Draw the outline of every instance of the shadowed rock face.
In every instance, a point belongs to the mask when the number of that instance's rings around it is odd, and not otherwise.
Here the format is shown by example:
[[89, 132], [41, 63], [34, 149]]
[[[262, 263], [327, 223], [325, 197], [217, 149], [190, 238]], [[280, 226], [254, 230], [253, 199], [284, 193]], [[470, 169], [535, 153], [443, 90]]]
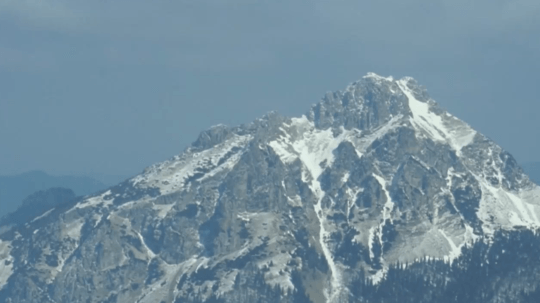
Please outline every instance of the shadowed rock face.
[[[494, 143], [439, 107], [412, 78], [396, 80], [369, 74], [342, 91], [328, 94], [301, 118], [289, 118], [271, 113], [249, 124], [236, 127], [216, 126], [205, 132], [182, 154], [148, 168], [140, 175], [98, 194], [61, 204], [37, 214], [24, 225], [0, 227], [0, 302], [402, 302], [488, 302], [527, 302], [536, 295], [539, 240], [534, 232], [540, 225], [540, 189], [530, 181], [511, 156]], [[471, 272], [475, 273], [477, 287], [470, 287]], [[423, 291], [406, 297], [415, 288]]]

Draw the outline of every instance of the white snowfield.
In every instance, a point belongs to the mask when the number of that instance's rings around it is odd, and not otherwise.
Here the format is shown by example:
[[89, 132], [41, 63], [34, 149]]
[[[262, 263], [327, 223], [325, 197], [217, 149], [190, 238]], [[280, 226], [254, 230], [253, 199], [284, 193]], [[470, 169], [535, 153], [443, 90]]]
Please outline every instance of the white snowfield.
[[417, 100], [412, 91], [408, 88], [407, 83], [412, 79], [407, 77], [396, 82], [401, 90], [408, 99], [410, 111], [412, 112], [411, 123], [416, 126], [416, 129], [423, 133], [433, 140], [449, 144], [455, 151], [460, 156], [462, 148], [472, 143], [477, 132], [464, 122], [448, 114], [440, 115], [432, 112], [428, 103]]
[[105, 197], [110, 195], [111, 191], [109, 190], [104, 193], [100, 195], [92, 197], [90, 197], [76, 205], [75, 208], [81, 209], [82, 208], [93, 207], [98, 205], [102, 205], [104, 207], [108, 206], [112, 204], [112, 198], [108, 199], [105, 199]]

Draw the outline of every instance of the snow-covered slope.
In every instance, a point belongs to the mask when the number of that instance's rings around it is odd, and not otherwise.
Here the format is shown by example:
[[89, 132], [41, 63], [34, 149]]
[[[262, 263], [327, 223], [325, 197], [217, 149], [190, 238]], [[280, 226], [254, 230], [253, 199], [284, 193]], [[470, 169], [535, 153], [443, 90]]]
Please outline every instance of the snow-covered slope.
[[[367, 294], [379, 285], [386, 285], [397, 278], [396, 271], [415, 274], [413, 269], [437, 262], [441, 268], [467, 268], [476, 264], [468, 256], [480, 247], [501, 243], [501, 233], [535, 232], [540, 226], [540, 189], [528, 179], [512, 157], [493, 142], [438, 106], [412, 78], [395, 79], [370, 73], [344, 90], [328, 94], [300, 118], [288, 118], [272, 113], [240, 127], [216, 126], [202, 133], [195, 143], [180, 155], [150, 167], [138, 176], [100, 193], [58, 206], [41, 214], [25, 225], [0, 226], [0, 301], [15, 302], [366, 302], [355, 293], [360, 287]], [[524, 288], [509, 285], [513, 300]], [[535, 283], [527, 288], [527, 292], [536, 291]], [[462, 282], [448, 278], [447, 285]], [[486, 257], [494, 250], [486, 249]]]

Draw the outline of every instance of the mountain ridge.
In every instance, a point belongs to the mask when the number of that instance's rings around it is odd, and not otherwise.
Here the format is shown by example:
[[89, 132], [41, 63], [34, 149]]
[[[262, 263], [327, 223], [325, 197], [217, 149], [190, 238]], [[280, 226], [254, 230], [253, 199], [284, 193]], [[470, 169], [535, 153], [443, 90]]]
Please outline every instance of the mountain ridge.
[[93, 177], [74, 175], [52, 176], [43, 171], [35, 170], [19, 174], [13, 175], [0, 175], [0, 218], [14, 211], [21, 205], [22, 201], [33, 193], [55, 187], [63, 187], [72, 189], [78, 195], [84, 195], [91, 194], [109, 186]]

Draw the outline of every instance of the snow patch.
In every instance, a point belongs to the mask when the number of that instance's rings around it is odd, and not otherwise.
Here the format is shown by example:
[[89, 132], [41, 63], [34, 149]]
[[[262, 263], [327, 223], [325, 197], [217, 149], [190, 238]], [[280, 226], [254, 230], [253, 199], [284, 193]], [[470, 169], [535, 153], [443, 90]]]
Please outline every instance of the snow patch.
[[288, 196], [287, 197], [289, 205], [291, 205], [293, 207], [302, 207], [303, 205], [301, 197], [298, 195], [294, 195], [292, 198]]
[[411, 91], [407, 86], [407, 82], [401, 80], [397, 81], [398, 85], [403, 92], [408, 98], [409, 107], [413, 115], [411, 122], [414, 125], [422, 129], [430, 135], [434, 140], [446, 142], [446, 139], [443, 132], [445, 128], [441, 118], [435, 114], [430, 112], [429, 104], [425, 102], [420, 101], [416, 99]]
[[455, 243], [442, 229], [438, 229], [439, 233], [446, 239], [450, 247], [450, 250], [447, 256], [444, 257], [445, 261], [449, 261], [450, 263], [461, 255], [461, 247], [463, 244], [458, 247]]
[[378, 181], [382, 188], [384, 192], [386, 197], [386, 201], [384, 206], [383, 209], [383, 222], [380, 228], [380, 232], [382, 236], [382, 228], [385, 224], [386, 220], [390, 220], [391, 223], [393, 223], [393, 218], [392, 220], [391, 214], [394, 208], [394, 203], [387, 189], [387, 181], [382, 178], [382, 177], [375, 174], [373, 174], [373, 177]]
[[175, 204], [174, 203], [170, 204], [155, 204], [151, 207], [158, 212], [157, 215], [160, 218], [165, 218], [170, 211], [174, 206]]
[[[209, 149], [199, 152], [195, 152], [189, 149], [183, 154], [172, 159], [152, 166], [146, 169], [144, 173], [135, 177], [130, 180], [134, 186], [146, 188], [149, 187], [159, 188], [162, 195], [185, 189], [185, 182], [189, 177], [199, 176], [197, 180], [201, 181], [216, 175], [222, 172], [230, 170], [239, 160], [243, 152], [243, 149], [253, 137], [249, 135], [242, 136], [234, 135], [233, 137]], [[227, 160], [223, 160], [226, 155], [228, 155]], [[188, 183], [186, 188], [190, 188]]]
[[150, 261], [150, 260], [156, 257], [156, 255], [146, 244], [144, 239], [140, 233], [135, 231], [136, 234], [139, 239], [144, 247], [149, 258], [149, 263]]
[[393, 222], [392, 215], [391, 215], [394, 208], [394, 204], [389, 193], [387, 189], [387, 181], [382, 177], [374, 173], [373, 176], [378, 182], [381, 186], [385, 194], [386, 200], [382, 213], [382, 221], [376, 226], [372, 226], [369, 230], [368, 242], [370, 259], [374, 260], [376, 257], [373, 251], [373, 242], [377, 239], [381, 248], [381, 252], [380, 261], [382, 264], [383, 268], [378, 271], [372, 276], [370, 278], [374, 284], [378, 284], [385, 276], [388, 270], [388, 266], [385, 262], [383, 256], [384, 252], [383, 249], [384, 245], [383, 236], [383, 231], [387, 221]]
[[297, 159], [298, 156], [292, 147], [287, 144], [284, 140], [281, 140], [277, 139], [279, 140], [269, 142], [268, 144], [280, 158], [283, 163], [287, 164], [292, 162]]
[[317, 202], [314, 206], [314, 209], [319, 221], [319, 225], [320, 229], [319, 234], [319, 242], [332, 274], [331, 287], [330, 293], [326, 289], [325, 294], [328, 302], [334, 302], [341, 291], [343, 287], [341, 280], [341, 273], [337, 267], [332, 254], [330, 250], [326, 244], [326, 240], [329, 236], [329, 232], [326, 230], [325, 226], [326, 216], [323, 212], [321, 207], [322, 197], [321, 195]]
[[378, 271], [373, 275], [370, 277], [369, 278], [372, 282], [374, 285], [378, 284], [385, 278], [388, 271], [388, 268], [384, 267], [384, 268]]
[[[301, 160], [308, 170], [312, 178], [316, 180], [324, 170], [325, 167], [330, 166], [334, 159], [333, 152], [341, 143], [349, 138], [353, 132], [342, 129], [340, 134], [335, 138], [331, 129], [322, 130], [315, 128], [314, 124], [304, 116], [293, 119], [290, 125], [290, 131], [299, 135], [299, 137], [294, 139], [290, 134], [283, 135], [268, 144], [276, 153], [284, 164], [289, 164], [297, 159]], [[324, 167], [320, 164], [326, 161]]]
[[75, 220], [74, 220], [66, 224], [65, 223], [65, 227], [62, 232], [64, 236], [68, 236], [68, 237], [77, 241], [80, 239], [81, 235], [81, 230], [85, 222], [84, 218], [80, 218]]
[[252, 216], [257, 215], [257, 213], [242, 212], [237, 214], [237, 218], [243, 221], [250, 222]]
[[459, 156], [463, 147], [469, 145], [473, 140], [477, 133], [465, 123], [458, 119], [450, 115], [439, 115], [431, 111], [429, 103], [420, 101], [415, 98], [413, 93], [407, 86], [408, 78], [405, 78], [396, 82], [408, 99], [409, 107], [413, 116], [410, 122], [417, 128], [422, 130], [430, 136], [433, 140], [449, 144], [456, 152]]
[[56, 209], [54, 208], [52, 209], [51, 209], [47, 211], [41, 215], [33, 219], [31, 222], [32, 223], [41, 219], [47, 216], [53, 211]]
[[94, 228], [96, 228], [102, 220], [104, 216], [105, 215], [98, 213], [94, 213], [96, 214], [93, 214], [92, 218], [96, 221], [94, 225]]
[[91, 197], [83, 201], [76, 204], [74, 207], [78, 209], [90, 207], [94, 207], [100, 205], [101, 203], [103, 207], [108, 207], [108, 206], [113, 204], [113, 198], [112, 198], [105, 200], [104, 197], [107, 196], [111, 195], [111, 191], [109, 190], [98, 196]]
[[[347, 222], [349, 222], [349, 219], [351, 211], [355, 205], [355, 203], [358, 197], [358, 194], [362, 193], [365, 190], [362, 188], [358, 188], [354, 190], [350, 188], [347, 188], [346, 192], [348, 196], [347, 203], [347, 214], [346, 212], [347, 218]], [[353, 239], [353, 243], [355, 241], [356, 237]]]
[[[293, 118], [290, 124], [284, 126], [287, 128], [282, 131], [283, 135], [268, 143], [284, 164], [289, 164], [298, 159], [305, 165], [313, 178], [317, 179], [326, 167], [330, 166], [334, 160], [333, 152], [342, 142], [347, 141], [352, 144], [358, 157], [361, 158], [366, 150], [372, 145], [374, 141], [380, 138], [392, 130], [400, 126], [403, 115], [397, 115], [382, 126], [370, 132], [364, 133], [356, 129], [347, 130], [342, 127], [338, 136], [334, 137], [333, 133], [331, 129], [322, 130], [315, 128], [313, 122], [309, 121], [305, 115], [300, 118]], [[344, 176], [343, 182], [346, 182], [348, 176]], [[324, 163], [323, 167], [320, 163]]]
[[346, 183], [348, 180], [350, 176], [350, 172], [348, 170], [344, 175], [341, 180], [342, 183]]
[[524, 189], [518, 192], [513, 192], [507, 191], [500, 187], [495, 187], [482, 178], [475, 176], [481, 185], [482, 195], [479, 209], [477, 212], [479, 219], [483, 221], [483, 225], [485, 233], [492, 232], [499, 228], [508, 229], [512, 229], [516, 227], [525, 227], [532, 230], [540, 228], [540, 222], [539, 218], [540, 210], [539, 200], [537, 200], [540, 196], [540, 188]]
[[394, 79], [392, 76], [386, 77], [384, 77], [372, 72], [368, 72], [366, 76], [363, 76], [364, 79], [369, 78], [374, 79], [380, 81], [387, 81], [391, 82], [395, 80]]
[[369, 229], [368, 236], [369, 255], [371, 260], [375, 260], [375, 256], [373, 250], [373, 245], [375, 238], [376, 230], [377, 230], [375, 226], [373, 226]]
[[199, 179], [199, 182], [201, 182], [216, 175], [223, 172], [230, 171], [239, 161], [240, 160], [243, 153], [242, 152], [238, 152], [233, 155], [226, 161], [209, 172]]

